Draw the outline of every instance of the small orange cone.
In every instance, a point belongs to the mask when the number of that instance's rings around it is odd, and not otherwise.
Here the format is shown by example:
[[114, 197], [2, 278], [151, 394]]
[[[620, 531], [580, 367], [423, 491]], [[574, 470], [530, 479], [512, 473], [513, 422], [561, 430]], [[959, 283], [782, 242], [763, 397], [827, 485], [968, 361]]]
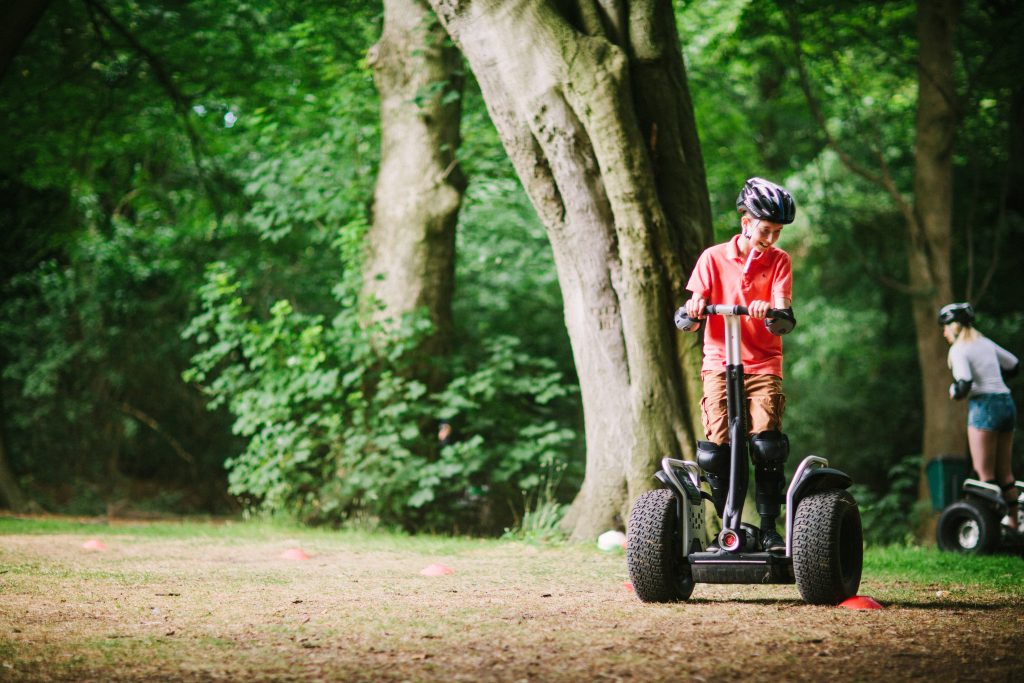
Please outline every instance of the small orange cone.
[[424, 576], [441, 576], [454, 574], [454, 570], [451, 568], [441, 564], [434, 563], [422, 569], [419, 573]]
[[849, 609], [856, 610], [867, 610], [882, 609], [882, 606], [872, 598], [867, 596], [854, 596], [842, 602], [839, 606]]
[[83, 543], [82, 548], [89, 550], [102, 551], [107, 549], [107, 546], [103, 542], [98, 539], [90, 539]]
[[624, 581], [623, 584], [624, 588], [630, 591], [634, 591], [634, 588], [632, 583], [628, 581]]
[[311, 557], [300, 548], [290, 548], [282, 553], [281, 558], [289, 560], [309, 560]]

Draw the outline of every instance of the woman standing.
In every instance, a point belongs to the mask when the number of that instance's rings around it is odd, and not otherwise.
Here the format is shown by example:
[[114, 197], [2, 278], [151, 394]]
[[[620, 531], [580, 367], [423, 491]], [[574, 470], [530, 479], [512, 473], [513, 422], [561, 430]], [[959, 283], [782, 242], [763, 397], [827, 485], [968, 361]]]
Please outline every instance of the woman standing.
[[954, 380], [950, 387], [950, 398], [956, 400], [968, 399], [968, 439], [973, 467], [982, 481], [999, 486], [1009, 507], [1009, 527], [1018, 530], [1018, 496], [1011, 467], [1012, 447], [1016, 418], [1016, 409], [1009, 389], [1004, 380], [1017, 374], [1019, 367], [1019, 359], [981, 334], [974, 326], [975, 314], [969, 303], [953, 303], [945, 306], [939, 312], [938, 321], [943, 327], [943, 335], [951, 347], [947, 358]]

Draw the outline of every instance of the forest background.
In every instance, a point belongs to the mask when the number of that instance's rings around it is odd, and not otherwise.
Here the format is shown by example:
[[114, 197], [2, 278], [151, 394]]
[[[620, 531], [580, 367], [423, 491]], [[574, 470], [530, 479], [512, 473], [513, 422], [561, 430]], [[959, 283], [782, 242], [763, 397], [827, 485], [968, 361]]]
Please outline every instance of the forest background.
[[[459, 135], [440, 144], [460, 182], [447, 342], [438, 348], [430, 311], [409, 311], [396, 325], [369, 313], [366, 243], [382, 205], [374, 201], [382, 150], [381, 97], [373, 76], [387, 10], [381, 3], [258, 0], [233, 6], [209, 2], [57, 0], [46, 3], [12, 3], [0, 43], [0, 228], [2, 235], [0, 325], [0, 499], [10, 508], [91, 515], [122, 510], [185, 513], [265, 512], [313, 523], [375, 525], [458, 533], [554, 528], [583, 483], [588, 448], [576, 365], [551, 244], [495, 129], [473, 70], [459, 57], [445, 77], [423, 82], [405, 102], [423, 112], [435, 105], [457, 113]], [[677, 1], [672, 6], [700, 143], [715, 242], [736, 232], [735, 196], [745, 178], [758, 174], [784, 184], [797, 198], [798, 216], [779, 242], [794, 258], [796, 329], [786, 340], [786, 426], [795, 454], [820, 453], [853, 476], [869, 542], [907, 541], [929, 507], [923, 477], [926, 422], [908, 253], [915, 243], [901, 205], [928, 206], [942, 198], [915, 196], [914, 157], [921, 54], [915, 23], [921, 5], [956, 5], [950, 251], [951, 293], [976, 305], [981, 331], [1019, 355], [1024, 351], [1024, 306], [1020, 304], [1024, 199], [1024, 46], [1005, 37], [1024, 25], [1018, 3]], [[432, 14], [408, 31], [428, 51], [448, 42]], [[453, 425], [453, 439], [439, 445], [435, 431], [442, 420]], [[1019, 442], [1013, 456], [1018, 479], [1024, 471]]]

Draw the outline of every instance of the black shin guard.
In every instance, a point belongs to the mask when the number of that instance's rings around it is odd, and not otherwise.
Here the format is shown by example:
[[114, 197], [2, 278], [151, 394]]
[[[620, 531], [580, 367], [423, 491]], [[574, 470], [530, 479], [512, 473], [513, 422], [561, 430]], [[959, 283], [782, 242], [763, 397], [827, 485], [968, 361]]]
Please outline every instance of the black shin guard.
[[730, 444], [716, 444], [705, 441], [698, 441], [697, 460], [711, 488], [712, 502], [717, 514], [721, 518], [723, 514], [729, 486], [730, 460]]
[[780, 515], [781, 506], [785, 499], [785, 477], [783, 466], [789, 455], [789, 443], [786, 435], [778, 431], [765, 431], [751, 436], [751, 451], [755, 473], [755, 495], [756, 509], [762, 520], [762, 529], [774, 528], [774, 521]]

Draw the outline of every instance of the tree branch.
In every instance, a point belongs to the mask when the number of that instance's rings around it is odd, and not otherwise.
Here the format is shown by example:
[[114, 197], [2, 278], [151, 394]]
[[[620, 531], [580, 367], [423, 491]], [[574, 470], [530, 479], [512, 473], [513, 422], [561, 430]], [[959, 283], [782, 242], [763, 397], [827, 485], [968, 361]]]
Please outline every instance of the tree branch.
[[894, 181], [887, 162], [881, 149], [876, 147], [872, 150], [878, 161], [881, 173], [877, 173], [855, 161], [828, 129], [827, 120], [818, 101], [813, 93], [808, 72], [803, 58], [802, 39], [796, 12], [790, 7], [783, 7], [792, 40], [800, 86], [812, 115], [825, 138], [827, 146], [835, 152], [843, 164], [853, 173], [884, 190], [890, 197], [906, 221], [914, 242], [918, 242], [919, 223], [911, 205], [904, 199]]
[[178, 440], [164, 430], [155, 419], [140, 409], [126, 402], [121, 402], [118, 406], [121, 412], [137, 420], [149, 428], [155, 433], [165, 440], [171, 447], [179, 458], [188, 463], [193, 477], [198, 477], [195, 458], [187, 451], [184, 448]]
[[83, 0], [87, 8], [98, 13], [110, 27], [124, 39], [132, 49], [142, 56], [152, 70], [157, 81], [171, 100], [174, 109], [180, 118], [189, 143], [193, 163], [219, 220], [223, 213], [220, 199], [210, 184], [203, 166], [203, 142], [191, 119], [191, 102], [178, 88], [172, 76], [157, 55], [147, 48], [120, 22], [104, 7], [96, 0]]

